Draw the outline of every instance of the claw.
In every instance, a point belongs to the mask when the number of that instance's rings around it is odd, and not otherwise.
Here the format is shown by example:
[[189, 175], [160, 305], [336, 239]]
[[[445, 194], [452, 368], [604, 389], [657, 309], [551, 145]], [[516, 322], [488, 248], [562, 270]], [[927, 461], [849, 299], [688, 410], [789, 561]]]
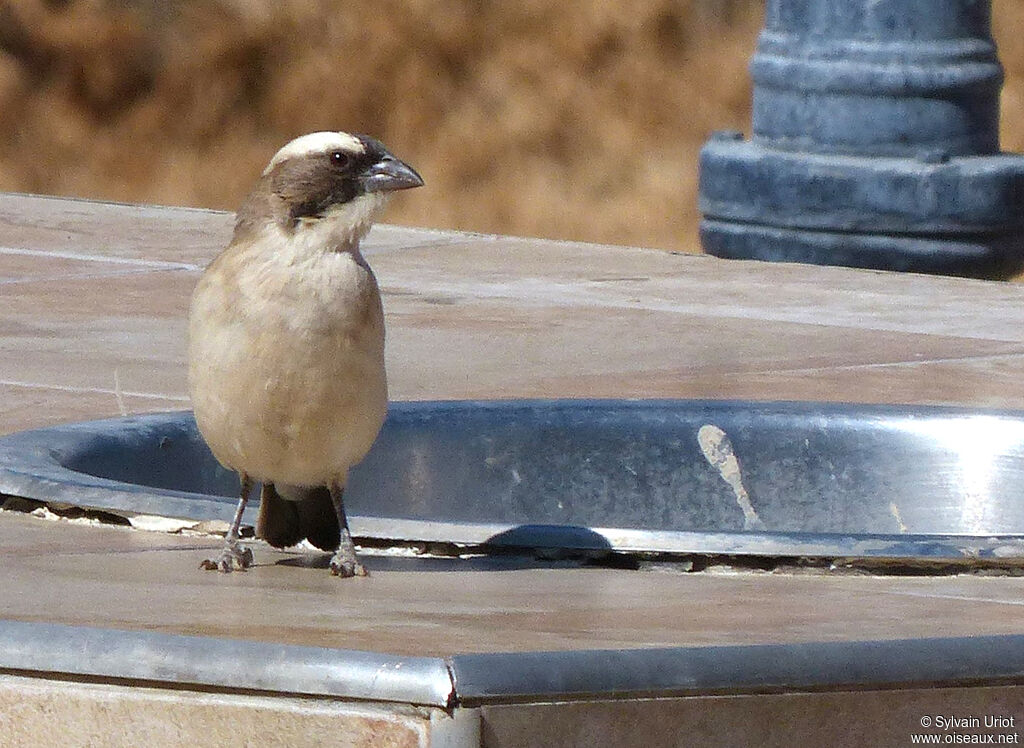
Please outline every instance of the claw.
[[205, 559], [200, 565], [200, 569], [207, 570], [218, 570], [224, 573], [229, 573], [237, 569], [243, 571], [253, 565], [254, 561], [253, 553], [250, 548], [235, 544], [226, 546], [218, 558]]
[[332, 575], [344, 578], [355, 577], [365, 577], [370, 575], [364, 566], [352, 555], [344, 554], [340, 551], [332, 557], [330, 564], [330, 570]]

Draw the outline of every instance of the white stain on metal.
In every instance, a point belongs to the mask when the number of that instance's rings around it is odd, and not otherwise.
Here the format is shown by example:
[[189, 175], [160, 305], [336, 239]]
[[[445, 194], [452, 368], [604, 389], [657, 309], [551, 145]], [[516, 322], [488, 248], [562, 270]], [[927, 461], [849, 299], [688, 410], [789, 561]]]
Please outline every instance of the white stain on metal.
[[743, 484], [740, 466], [728, 436], [721, 428], [711, 424], [705, 424], [698, 430], [697, 440], [703, 454], [711, 466], [717, 469], [722, 477], [732, 488], [738, 504], [744, 515], [744, 530], [766, 530], [765, 526], [751, 503], [749, 495]]
[[909, 531], [907, 526], [903, 520], [898, 506], [895, 502], [891, 502], [889, 506], [890, 512], [896, 521], [899, 533], [906, 533]]

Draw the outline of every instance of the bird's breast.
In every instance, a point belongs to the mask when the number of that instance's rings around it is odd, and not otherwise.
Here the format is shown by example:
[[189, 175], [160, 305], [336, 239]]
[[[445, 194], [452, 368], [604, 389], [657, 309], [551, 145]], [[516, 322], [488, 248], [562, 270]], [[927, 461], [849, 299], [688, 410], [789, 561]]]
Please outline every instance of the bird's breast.
[[190, 383], [197, 422], [216, 457], [229, 466], [263, 479], [302, 485], [321, 485], [362, 458], [375, 438], [386, 413], [387, 391], [384, 364], [384, 322], [377, 282], [363, 258], [346, 253], [324, 253], [318, 258], [277, 256], [240, 263], [214, 263], [196, 288], [190, 322]]

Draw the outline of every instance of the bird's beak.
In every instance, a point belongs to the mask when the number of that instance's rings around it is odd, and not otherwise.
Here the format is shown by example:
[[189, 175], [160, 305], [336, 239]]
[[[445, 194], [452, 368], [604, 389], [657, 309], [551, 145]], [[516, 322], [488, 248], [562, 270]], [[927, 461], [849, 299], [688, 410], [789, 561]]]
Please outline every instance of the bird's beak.
[[404, 162], [388, 154], [361, 174], [359, 180], [364, 192], [384, 192], [418, 187], [424, 184], [423, 180], [413, 168]]

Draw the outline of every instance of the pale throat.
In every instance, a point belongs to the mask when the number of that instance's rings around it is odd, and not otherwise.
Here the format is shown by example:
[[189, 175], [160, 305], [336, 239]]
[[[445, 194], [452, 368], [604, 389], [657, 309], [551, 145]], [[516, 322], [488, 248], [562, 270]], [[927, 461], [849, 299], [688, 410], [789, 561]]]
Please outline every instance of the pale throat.
[[346, 252], [358, 253], [359, 242], [369, 231], [376, 217], [386, 204], [388, 196], [382, 193], [367, 193], [341, 205], [332, 206], [319, 217], [299, 219], [294, 229], [294, 240], [308, 247], [311, 251]]

